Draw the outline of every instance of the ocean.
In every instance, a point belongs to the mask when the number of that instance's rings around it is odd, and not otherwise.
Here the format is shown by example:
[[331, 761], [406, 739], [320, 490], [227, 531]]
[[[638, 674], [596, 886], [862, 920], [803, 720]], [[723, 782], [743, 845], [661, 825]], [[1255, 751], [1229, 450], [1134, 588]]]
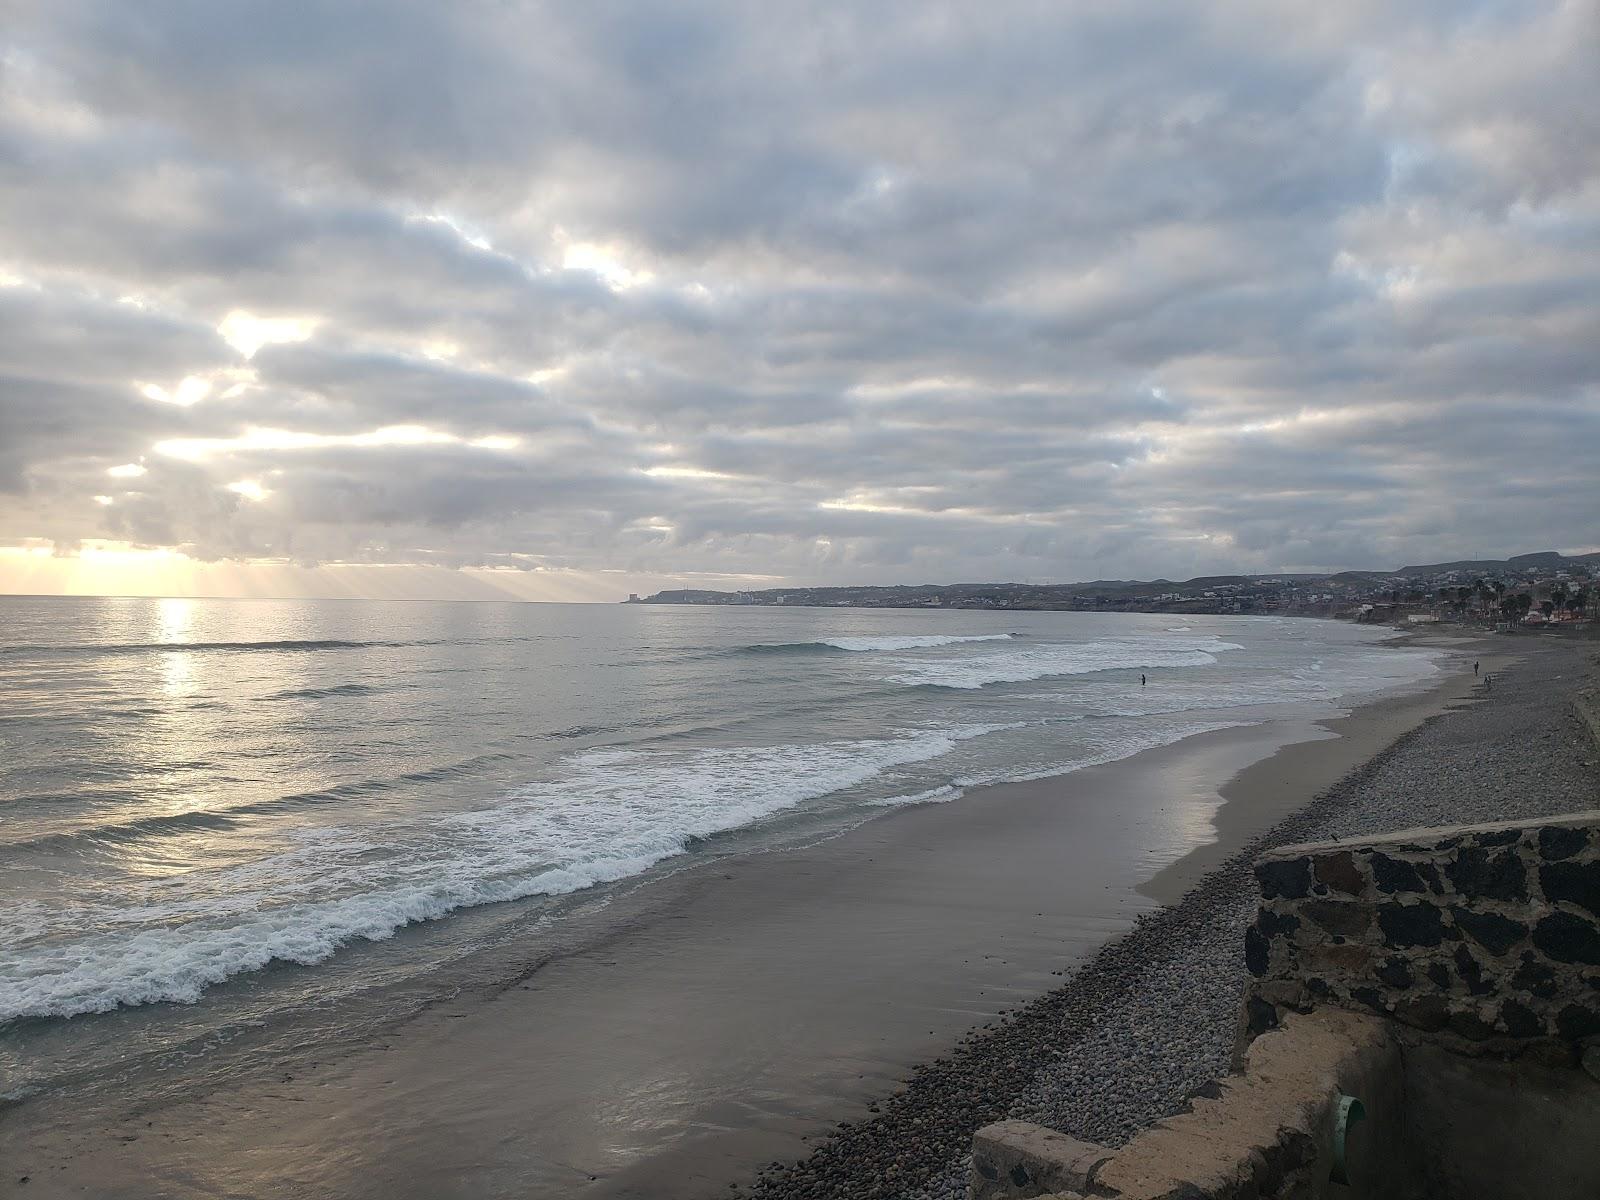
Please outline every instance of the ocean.
[[187, 1062], [294, 1018], [349, 1033], [362, 1023], [361, 996], [426, 998], [426, 975], [487, 945], [578, 919], [614, 889], [710, 856], [803, 844], [903, 805], [954, 800], [975, 786], [1068, 773], [1208, 731], [1340, 710], [1379, 694], [1423, 687], [1436, 675], [1436, 651], [1384, 645], [1388, 630], [1302, 619], [1113, 614], [250, 600], [0, 598], [0, 1095], [15, 1097], [181, 1057]]

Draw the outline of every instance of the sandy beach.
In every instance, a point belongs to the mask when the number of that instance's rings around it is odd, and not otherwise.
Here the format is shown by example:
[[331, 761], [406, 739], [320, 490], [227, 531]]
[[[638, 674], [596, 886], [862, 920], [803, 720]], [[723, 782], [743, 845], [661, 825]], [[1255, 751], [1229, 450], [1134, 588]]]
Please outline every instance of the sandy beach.
[[135, 1096], [53, 1094], [14, 1106], [0, 1121], [0, 1152], [31, 1195], [700, 1196], [726, 1191], [765, 1164], [802, 1158], [837, 1122], [860, 1120], [919, 1063], [943, 1053], [967, 1031], [1039, 996], [1105, 943], [1372, 754], [1472, 691], [1460, 664], [1426, 692], [1379, 701], [1342, 718], [1221, 730], [1072, 775], [976, 790], [956, 802], [904, 808], [800, 850], [749, 855], [682, 870], [620, 894], [557, 947], [508, 946], [473, 961], [452, 997], [354, 1047], [310, 1043], [246, 1072], [228, 1089], [148, 1106]]

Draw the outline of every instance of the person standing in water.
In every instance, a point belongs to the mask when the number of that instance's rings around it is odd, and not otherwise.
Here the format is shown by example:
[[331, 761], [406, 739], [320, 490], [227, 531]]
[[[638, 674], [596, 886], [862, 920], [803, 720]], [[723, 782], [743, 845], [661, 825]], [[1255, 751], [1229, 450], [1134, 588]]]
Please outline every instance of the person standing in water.
[[1146, 675], [1141, 672], [1141, 686], [1145, 686], [1146, 682]]

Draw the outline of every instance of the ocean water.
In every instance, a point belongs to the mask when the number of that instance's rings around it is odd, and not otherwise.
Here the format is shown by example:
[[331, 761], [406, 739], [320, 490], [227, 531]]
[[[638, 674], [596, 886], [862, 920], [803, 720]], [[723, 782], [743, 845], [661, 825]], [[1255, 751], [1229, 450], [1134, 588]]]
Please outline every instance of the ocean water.
[[288, 1010], [319, 1009], [378, 980], [391, 984], [492, 940], [571, 917], [570, 902], [704, 855], [805, 841], [904, 804], [954, 799], [974, 785], [1070, 772], [1204, 732], [1312, 710], [1332, 714], [1364, 697], [1424, 685], [1438, 670], [1432, 652], [1383, 645], [1384, 630], [1310, 620], [1093, 614], [285, 601], [0, 598], [0, 1070], [13, 1097], [144, 1054], [190, 1053]]

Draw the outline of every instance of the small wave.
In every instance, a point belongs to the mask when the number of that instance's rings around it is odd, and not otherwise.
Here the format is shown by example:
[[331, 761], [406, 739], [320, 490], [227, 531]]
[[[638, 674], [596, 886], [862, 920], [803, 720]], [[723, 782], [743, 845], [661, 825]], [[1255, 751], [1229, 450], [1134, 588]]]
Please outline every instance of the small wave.
[[[163, 1001], [195, 1002], [210, 986], [275, 962], [315, 964], [354, 940], [384, 940], [406, 925], [437, 918], [462, 908], [535, 896], [564, 894], [629, 877], [726, 833], [866, 782], [892, 769], [926, 761], [997, 727], [977, 725], [915, 731], [886, 738], [811, 744], [661, 750], [615, 749], [578, 753], [551, 779], [528, 785], [498, 806], [438, 817], [420, 843], [415, 828], [394, 831], [394, 843], [411, 839], [406, 851], [352, 867], [361, 855], [392, 841], [380, 828], [324, 828], [300, 850], [293, 877], [271, 860], [225, 869], [233, 883], [182, 924], [140, 925], [110, 910], [58, 916], [92, 923], [7, 956], [0, 964], [0, 1024], [27, 1017], [66, 1016]], [[284, 902], [290, 881], [302, 896], [327, 887], [360, 888], [352, 893]], [[59, 914], [34, 914], [50, 922]]]
[[46, 644], [0, 646], [0, 656], [67, 656], [130, 655], [160, 653], [201, 653], [310, 652], [383, 648], [396, 648], [442, 644], [436, 641], [374, 641], [320, 639], [314, 640], [226, 641], [191, 642]]
[[859, 652], [890, 651], [937, 647], [963, 643], [975, 643], [1012, 640], [1016, 634], [1003, 633], [979, 635], [893, 635], [832, 638], [808, 642], [752, 645], [743, 649], [756, 652], [816, 652], [839, 651]]
[[946, 784], [912, 794], [889, 797], [872, 802], [872, 807], [902, 807], [920, 804], [945, 803], [959, 798], [965, 794], [965, 788], [958, 784]]
[[1217, 654], [1243, 647], [1214, 637], [1185, 640], [1109, 640], [1078, 644], [1058, 644], [958, 658], [936, 659], [907, 664], [893, 679], [908, 686], [926, 686], [970, 690], [1000, 683], [1024, 682], [1054, 676], [1086, 674], [1109, 670], [1190, 667], [1215, 664]]
[[[357, 780], [320, 790], [287, 794], [218, 808], [142, 816], [9, 841], [0, 841], [7, 851], [68, 852], [97, 847], [124, 848], [158, 839], [199, 831], [218, 831], [237, 827], [251, 818], [276, 815], [387, 793], [411, 785], [441, 782], [475, 774], [486, 766], [520, 757], [509, 753], [490, 753], [388, 777]], [[14, 803], [82, 803], [86, 797], [81, 793], [19, 797]], [[115, 791], [103, 794], [102, 802], [135, 798], [135, 792]]]
[[618, 730], [616, 726], [578, 725], [537, 735], [543, 739], [563, 740], [580, 739], [586, 737], [603, 735]]
[[264, 698], [269, 701], [279, 701], [305, 699], [318, 699], [345, 696], [360, 696], [377, 694], [381, 689], [366, 685], [353, 683], [326, 687], [298, 689], [283, 691], [271, 694]]

